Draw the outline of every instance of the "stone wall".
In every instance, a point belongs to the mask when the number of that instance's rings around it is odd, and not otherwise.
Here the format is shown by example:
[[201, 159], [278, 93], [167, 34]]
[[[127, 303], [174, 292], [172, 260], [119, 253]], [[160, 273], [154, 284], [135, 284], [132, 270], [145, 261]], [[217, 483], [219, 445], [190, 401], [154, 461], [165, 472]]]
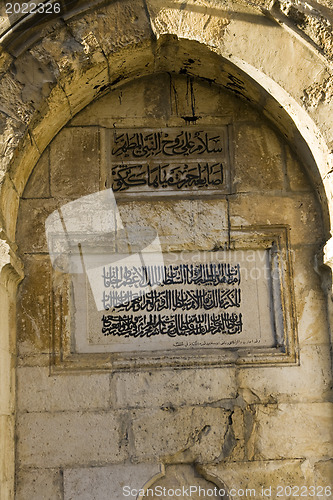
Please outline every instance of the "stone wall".
[[[303, 163], [283, 136], [257, 110], [222, 87], [198, 78], [161, 72], [119, 87], [87, 107], [65, 126], [46, 149], [32, 172], [20, 201], [16, 239], [26, 272], [18, 294], [17, 438], [17, 499], [107, 499], [114, 487], [113, 500], [120, 500], [121, 487], [128, 484], [138, 489], [158, 474], [162, 463], [165, 468], [165, 484], [176, 485], [179, 477], [192, 477], [186, 465], [196, 464], [195, 478], [200, 473], [211, 484], [238, 489], [254, 488], [258, 498], [264, 498], [261, 488], [273, 488], [272, 499], [277, 486], [329, 486], [332, 473], [332, 427], [330, 345], [326, 299], [323, 285], [327, 277], [315, 259], [326, 240], [320, 205]], [[54, 279], [45, 236], [45, 220], [50, 213], [70, 201], [104, 188], [103, 181], [108, 162], [105, 146], [106, 131], [113, 128], [194, 126], [196, 121], [201, 126], [230, 126], [231, 187], [228, 194], [184, 197], [179, 194], [171, 199], [142, 197], [117, 202], [123, 221], [145, 221], [159, 232], [163, 250], [212, 250], [230, 238], [233, 228], [273, 227], [280, 226], [287, 228], [293, 276], [293, 311], [298, 336], [294, 360], [280, 366], [273, 362], [264, 365], [242, 366], [233, 363], [215, 367], [135, 369], [128, 371], [98, 370], [100, 357], [91, 353], [88, 368], [53, 369], [53, 335], [56, 319], [52, 302]], [[96, 370], [91, 366], [95, 356]]]

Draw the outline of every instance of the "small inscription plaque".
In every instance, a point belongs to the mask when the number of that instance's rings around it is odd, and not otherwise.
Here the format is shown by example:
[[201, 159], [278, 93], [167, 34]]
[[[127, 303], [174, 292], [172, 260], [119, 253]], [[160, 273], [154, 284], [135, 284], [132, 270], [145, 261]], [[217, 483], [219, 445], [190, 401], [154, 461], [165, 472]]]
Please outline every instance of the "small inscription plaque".
[[[164, 263], [157, 262], [153, 253], [146, 260], [151, 264], [142, 266], [136, 256], [120, 255], [116, 263], [98, 266], [89, 271], [84, 284], [82, 275], [77, 275], [74, 284], [75, 306], [76, 352], [95, 352], [152, 351], [179, 348], [198, 347], [203, 348], [249, 346], [254, 344], [271, 347], [276, 343], [276, 330], [272, 298], [272, 276], [269, 250], [231, 250], [223, 252], [192, 252], [164, 255]], [[91, 290], [91, 282], [95, 289]]]
[[111, 164], [108, 170], [108, 185], [117, 193], [159, 192], [159, 194], [169, 194], [176, 191], [204, 191], [218, 190], [225, 193], [228, 189], [230, 182], [230, 170], [227, 146], [227, 127], [212, 128], [208, 127], [200, 127], [170, 128], [160, 129], [116, 129], [110, 132], [110, 148]]

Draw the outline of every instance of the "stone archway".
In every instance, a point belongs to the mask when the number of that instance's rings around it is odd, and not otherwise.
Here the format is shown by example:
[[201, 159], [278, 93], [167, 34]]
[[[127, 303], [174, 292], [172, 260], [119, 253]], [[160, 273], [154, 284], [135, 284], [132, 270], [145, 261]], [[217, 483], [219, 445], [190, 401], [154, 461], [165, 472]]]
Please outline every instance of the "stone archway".
[[[274, 122], [305, 160], [311, 178], [321, 199], [326, 221], [327, 239], [329, 230], [328, 204], [331, 198], [330, 131], [333, 127], [321, 120], [322, 107], [320, 101], [314, 106], [316, 88], [329, 81], [330, 70], [324, 59], [308, 41], [300, 40], [256, 9], [235, 5], [231, 14], [208, 5], [201, 9], [188, 4], [185, 10], [174, 4], [168, 6], [151, 3], [144, 10], [139, 2], [134, 5], [116, 3], [90, 11], [64, 17], [65, 21], [44, 26], [44, 40], [23, 40], [22, 46], [6, 44], [0, 58], [4, 68], [1, 72], [3, 118], [1, 216], [2, 226], [2, 289], [3, 327], [1, 352], [6, 382], [2, 395], [1, 422], [4, 455], [2, 461], [4, 495], [11, 496], [13, 471], [13, 415], [15, 411], [15, 343], [13, 315], [17, 284], [23, 275], [19, 260], [15, 253], [15, 228], [19, 199], [29, 176], [40, 155], [60, 129], [78, 112], [100, 95], [136, 77], [160, 71], [168, 71], [201, 77], [218, 84], [244, 99], [253, 103]], [[295, 79], [280, 70], [284, 55], [282, 50], [276, 52], [276, 46], [287, 47], [295, 53], [295, 73], [300, 76], [295, 85]], [[110, 43], [109, 30], [115, 17], [120, 18], [117, 35]], [[330, 264], [332, 256], [328, 245], [326, 260]], [[34, 67], [34, 78], [29, 80], [29, 69]], [[247, 21], [254, 22], [251, 30], [247, 30]], [[311, 72], [303, 67], [304, 61], [312, 68]], [[262, 53], [263, 42], [271, 41]], [[313, 85], [313, 73], [319, 76]], [[129, 15], [134, 23], [126, 23]], [[253, 51], [246, 50], [251, 44]]]

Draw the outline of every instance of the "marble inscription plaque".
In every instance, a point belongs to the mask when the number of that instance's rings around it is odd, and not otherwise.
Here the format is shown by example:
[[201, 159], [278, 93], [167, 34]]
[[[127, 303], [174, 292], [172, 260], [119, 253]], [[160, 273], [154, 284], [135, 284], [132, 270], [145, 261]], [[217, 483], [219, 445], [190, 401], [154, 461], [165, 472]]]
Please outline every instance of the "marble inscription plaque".
[[153, 252], [143, 265], [136, 255], [118, 255], [116, 262], [108, 264], [102, 262], [87, 273], [73, 276], [73, 303], [75, 330], [75, 352], [126, 352], [197, 348], [226, 348], [256, 346], [273, 347], [281, 333], [276, 311], [281, 309], [280, 299], [274, 291], [280, 288], [272, 282], [279, 279], [274, 274], [270, 250], [233, 250], [217, 252], [188, 252], [163, 254], [163, 263]]
[[148, 193], [170, 194], [174, 192], [211, 191], [227, 192], [230, 184], [230, 170], [227, 137], [227, 127], [192, 127], [181, 128], [145, 129], [116, 129], [109, 132], [109, 152], [111, 160], [107, 176], [107, 183], [115, 193], [124, 194], [149, 192]]

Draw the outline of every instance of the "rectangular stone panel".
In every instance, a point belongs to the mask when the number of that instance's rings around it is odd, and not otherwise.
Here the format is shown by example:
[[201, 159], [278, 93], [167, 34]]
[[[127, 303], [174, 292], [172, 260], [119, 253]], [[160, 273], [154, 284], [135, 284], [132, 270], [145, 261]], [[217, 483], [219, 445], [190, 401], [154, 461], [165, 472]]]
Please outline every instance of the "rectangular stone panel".
[[132, 492], [136, 496], [134, 492], [142, 489], [151, 478], [160, 473], [160, 466], [156, 464], [127, 464], [123, 465], [114, 465], [103, 467], [69, 468], [64, 470], [64, 500], [122, 500], [127, 497], [134, 499], [135, 497], [128, 494]]
[[230, 168], [227, 127], [192, 127], [172, 127], [160, 129], [139, 128], [135, 129], [120, 129], [106, 130], [104, 137], [104, 173], [106, 185], [119, 195], [129, 196], [140, 193], [164, 195], [194, 193], [207, 192], [227, 193], [230, 189]]
[[104, 368], [126, 369], [134, 366], [218, 366], [225, 363], [250, 364], [295, 363], [297, 359], [293, 292], [288, 247], [288, 235], [285, 227], [234, 229], [231, 234], [232, 246], [208, 250], [163, 252], [155, 232], [140, 227], [140, 238], [135, 232], [122, 237], [122, 229], [113, 250], [102, 243], [98, 248], [97, 239], [93, 239], [93, 245], [82, 243], [79, 252], [74, 249], [68, 257], [81, 266], [68, 266], [75, 270], [72, 274], [54, 272], [53, 315], [56, 320], [53, 331], [54, 366], [77, 368]]
[[122, 434], [124, 430], [122, 424], [124, 420], [123, 415], [109, 411], [89, 412], [63, 411], [54, 413], [44, 412], [20, 413], [17, 420], [18, 451], [17, 458], [19, 466], [40, 468], [45, 467], [60, 467], [95, 464], [118, 463], [126, 459], [127, 455], [126, 445], [122, 442]]
[[175, 349], [256, 346], [274, 347], [278, 330], [278, 319], [274, 314], [274, 302], [270, 250], [230, 250], [217, 252], [187, 252], [162, 254], [144, 254], [145, 262], [143, 266], [139, 254], [118, 254], [116, 261], [89, 269], [85, 273], [73, 275], [74, 338], [76, 352], [97, 352], [152, 351]]

